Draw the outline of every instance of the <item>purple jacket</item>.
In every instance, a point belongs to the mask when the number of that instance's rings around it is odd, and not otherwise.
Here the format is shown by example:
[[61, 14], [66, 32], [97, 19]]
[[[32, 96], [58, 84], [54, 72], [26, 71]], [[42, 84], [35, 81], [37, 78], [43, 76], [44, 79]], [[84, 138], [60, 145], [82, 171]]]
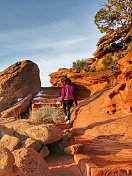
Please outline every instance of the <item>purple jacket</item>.
[[77, 97], [74, 87], [70, 85], [66, 85], [62, 88], [61, 99], [61, 103], [63, 103], [63, 100], [74, 99], [75, 99], [75, 103], [77, 103]]

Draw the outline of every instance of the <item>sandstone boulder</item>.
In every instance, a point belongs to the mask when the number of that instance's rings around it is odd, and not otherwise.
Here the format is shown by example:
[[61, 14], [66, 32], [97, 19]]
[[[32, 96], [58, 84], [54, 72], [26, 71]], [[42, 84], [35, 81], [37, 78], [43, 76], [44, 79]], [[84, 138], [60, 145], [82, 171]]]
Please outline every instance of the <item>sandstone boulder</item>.
[[0, 125], [0, 137], [1, 139], [4, 135], [5, 134], [12, 136], [13, 136], [14, 132], [13, 128], [9, 128], [4, 125]]
[[18, 101], [19, 98], [23, 98], [30, 94], [35, 94], [40, 90], [41, 84], [39, 74], [39, 69], [37, 65], [31, 61], [27, 60], [21, 62], [20, 61], [12, 65], [0, 73], [0, 112], [8, 108]]
[[15, 174], [13, 172], [13, 164], [15, 163], [15, 159], [13, 155], [9, 149], [5, 148], [0, 148], [0, 176], [15, 176]]
[[25, 141], [25, 143], [24, 147], [27, 148], [31, 148], [35, 150], [35, 151], [39, 151], [41, 149], [42, 145], [37, 141], [33, 139], [29, 138]]
[[21, 142], [22, 141], [18, 138], [13, 136], [10, 136], [5, 134], [0, 141], [0, 146], [5, 147], [6, 147], [11, 151], [12, 151], [19, 148], [19, 146]]
[[72, 140], [72, 133], [69, 132], [71, 131], [67, 132], [63, 135], [63, 139], [57, 142], [56, 143], [59, 149], [62, 153], [64, 153], [64, 149], [69, 146]]
[[64, 147], [64, 152], [69, 155], [73, 155], [79, 153], [81, 150], [82, 152], [83, 146], [83, 144], [76, 144], [69, 146], [65, 148]]
[[30, 104], [32, 99], [32, 94], [29, 95], [20, 101], [15, 104], [9, 108], [1, 112], [1, 118], [16, 117], [20, 118], [22, 113], [26, 111]]
[[43, 146], [43, 147], [39, 153], [40, 154], [42, 158], [44, 158], [50, 154], [50, 152], [47, 146]]
[[6, 118], [1, 118], [0, 121], [1, 122], [0, 129], [0, 137], [1, 137], [5, 134], [7, 134], [11, 136], [15, 136], [21, 139], [22, 140], [26, 140], [27, 138], [25, 131], [27, 129], [32, 127], [36, 125], [36, 123], [30, 121], [30, 119], [22, 119]]
[[16, 166], [22, 170], [25, 175], [26, 176], [48, 176], [48, 168], [46, 163], [44, 159], [33, 149], [27, 148], [29, 149], [23, 148], [21, 149], [20, 149], [13, 151], [14, 156], [15, 158], [15, 162]]
[[30, 128], [26, 130], [25, 131], [26, 134], [31, 138], [37, 140], [43, 144], [49, 144], [60, 140], [61, 138], [62, 140], [63, 135], [62, 130], [61, 130], [56, 126], [52, 124], [40, 124], [42, 125], [35, 126]]

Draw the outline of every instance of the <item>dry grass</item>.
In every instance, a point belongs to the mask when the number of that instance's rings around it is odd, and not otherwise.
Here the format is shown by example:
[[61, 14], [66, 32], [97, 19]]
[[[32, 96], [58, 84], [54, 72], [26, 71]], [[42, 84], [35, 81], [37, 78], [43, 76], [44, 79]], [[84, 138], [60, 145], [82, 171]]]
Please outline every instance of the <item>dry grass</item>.
[[43, 107], [33, 112], [30, 118], [32, 121], [37, 122], [52, 123], [56, 123], [64, 121], [64, 114], [62, 109], [57, 108], [50, 106], [46, 105], [48, 106], [43, 106]]

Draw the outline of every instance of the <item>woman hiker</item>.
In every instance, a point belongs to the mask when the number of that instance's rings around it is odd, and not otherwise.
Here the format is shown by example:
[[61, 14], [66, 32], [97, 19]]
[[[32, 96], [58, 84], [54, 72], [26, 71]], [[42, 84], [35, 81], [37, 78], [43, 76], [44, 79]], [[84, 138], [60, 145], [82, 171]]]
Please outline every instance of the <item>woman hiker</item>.
[[[71, 84], [71, 80], [68, 78], [67, 78], [63, 80], [63, 85], [64, 85], [62, 89], [61, 96], [61, 106], [63, 102], [63, 109], [65, 116], [66, 114], [65, 120], [68, 119], [67, 122], [65, 123], [70, 123], [70, 110], [73, 104], [73, 100], [75, 100], [76, 107], [77, 105], [77, 96], [74, 88]], [[68, 115], [68, 118], [67, 117]]]

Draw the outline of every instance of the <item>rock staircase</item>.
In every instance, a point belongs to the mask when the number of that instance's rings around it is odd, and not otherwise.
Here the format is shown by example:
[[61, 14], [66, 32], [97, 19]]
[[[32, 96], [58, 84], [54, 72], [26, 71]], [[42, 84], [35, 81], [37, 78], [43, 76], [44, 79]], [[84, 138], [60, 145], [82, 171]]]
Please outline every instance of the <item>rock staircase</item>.
[[56, 107], [60, 107], [60, 103], [61, 91], [61, 87], [42, 87], [40, 91], [33, 97], [32, 104], [32, 112], [46, 105], [48, 105]]

